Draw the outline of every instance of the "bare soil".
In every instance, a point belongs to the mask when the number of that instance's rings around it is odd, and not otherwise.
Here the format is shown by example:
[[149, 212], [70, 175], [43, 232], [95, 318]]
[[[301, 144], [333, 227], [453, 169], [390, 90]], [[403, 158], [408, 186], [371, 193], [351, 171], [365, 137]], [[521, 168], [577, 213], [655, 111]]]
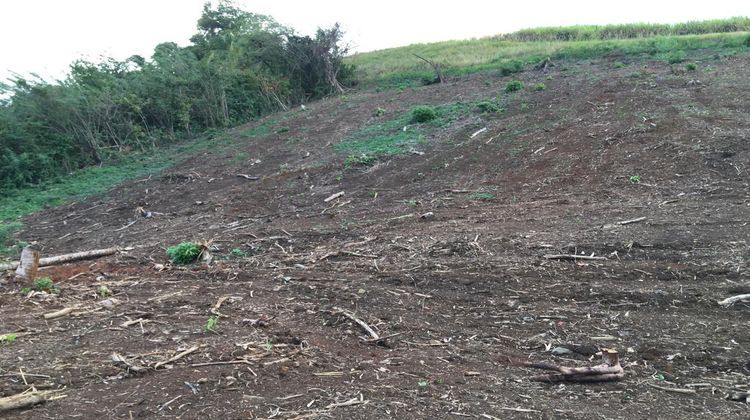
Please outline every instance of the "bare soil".
[[[17, 332], [17, 341], [0, 345], [0, 396], [14, 395], [29, 388], [61, 390], [61, 398], [27, 409], [0, 414], [11, 418], [337, 418], [346, 419], [425, 418], [634, 419], [749, 418], [748, 404], [726, 398], [750, 387], [750, 304], [721, 307], [716, 301], [750, 290], [748, 266], [750, 231], [750, 142], [750, 58], [737, 57], [704, 62], [693, 73], [657, 61], [637, 61], [617, 69], [612, 58], [585, 63], [559, 63], [548, 72], [529, 71], [516, 75], [528, 88], [511, 96], [503, 114], [471, 113], [402, 155], [366, 168], [344, 169], [344, 157], [331, 147], [362, 127], [407, 111], [415, 105], [489, 99], [501, 92], [508, 77], [479, 75], [403, 92], [356, 92], [258, 122], [274, 124], [270, 135], [246, 138], [250, 125], [233, 130], [229, 144], [186, 161], [165, 173], [126, 183], [105, 194], [27, 217], [20, 239], [35, 241], [45, 256], [117, 245], [130, 248], [116, 256], [43, 269], [60, 286], [60, 293], [22, 295], [11, 281], [0, 287], [0, 333]], [[536, 372], [520, 365], [520, 360], [546, 361], [568, 366], [595, 366], [600, 348], [618, 349], [627, 375], [621, 382], [591, 384], [530, 382]], [[213, 264], [169, 265], [164, 248], [186, 240], [212, 241]], [[376, 343], [340, 310], [349, 311], [387, 339]], [[607, 260], [545, 260], [544, 254], [595, 255]], [[77, 308], [69, 316], [47, 321], [41, 315], [66, 307]], [[138, 206], [160, 213], [145, 219], [134, 214]], [[205, 330], [211, 316], [219, 316], [215, 330]], [[323, 199], [341, 190], [346, 194], [327, 203]], [[541, 93], [529, 88], [540, 81], [547, 86]], [[173, 355], [194, 348], [192, 352], [169, 363]], [[257, 182], [236, 176], [240, 173], [260, 177]], [[373, 116], [378, 107], [388, 110], [384, 117]], [[556, 346], [575, 351], [553, 355]], [[237, 247], [248, 256], [229, 255]], [[113, 352], [128, 362], [113, 362]], [[110, 297], [98, 292], [106, 284]]]

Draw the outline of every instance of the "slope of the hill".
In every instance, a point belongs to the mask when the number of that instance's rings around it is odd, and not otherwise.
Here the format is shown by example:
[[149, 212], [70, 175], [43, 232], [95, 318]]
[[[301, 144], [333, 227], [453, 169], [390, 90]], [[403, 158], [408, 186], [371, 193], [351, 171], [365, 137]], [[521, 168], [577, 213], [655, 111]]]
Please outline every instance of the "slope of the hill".
[[[0, 290], [1, 333], [18, 331], [16, 341], [0, 346], [0, 394], [11, 395], [34, 383], [39, 390], [65, 388], [63, 398], [14, 414], [17, 418], [164, 417], [199, 418], [747, 418], [748, 405], [726, 399], [748, 389], [750, 369], [750, 316], [744, 303], [722, 308], [716, 301], [748, 290], [750, 119], [750, 58], [741, 56], [703, 61], [692, 71], [660, 61], [632, 61], [619, 57], [577, 63], [561, 62], [546, 71], [530, 70], [514, 75], [526, 88], [505, 94], [508, 77], [477, 74], [445, 84], [400, 91], [352, 93], [234, 130], [226, 141], [162, 174], [124, 184], [104, 195], [30, 216], [21, 235], [48, 255], [111, 246], [133, 247], [119, 256], [44, 269], [61, 287], [61, 294], [21, 296], [9, 284]], [[619, 349], [627, 375], [622, 382], [597, 384], [547, 384], [528, 381], [533, 372], [512, 362], [526, 359], [578, 366], [597, 364], [592, 354], [602, 347]], [[366, 127], [384, 127], [424, 103], [445, 111], [433, 125], [408, 124], [389, 134], [406, 138], [371, 166], [344, 165], [354, 138], [367, 148]], [[167, 263], [164, 248], [185, 240], [211, 240], [215, 258], [211, 266], [177, 267]], [[543, 258], [545, 254], [591, 255], [607, 259], [571, 262]], [[342, 309], [370, 325], [386, 342], [375, 343]], [[40, 315], [65, 307], [76, 308], [70, 316], [46, 321]], [[483, 114], [475, 105], [492, 99], [506, 111]], [[135, 214], [139, 206], [155, 213], [148, 219]], [[216, 317], [216, 329], [206, 331], [208, 317]]]

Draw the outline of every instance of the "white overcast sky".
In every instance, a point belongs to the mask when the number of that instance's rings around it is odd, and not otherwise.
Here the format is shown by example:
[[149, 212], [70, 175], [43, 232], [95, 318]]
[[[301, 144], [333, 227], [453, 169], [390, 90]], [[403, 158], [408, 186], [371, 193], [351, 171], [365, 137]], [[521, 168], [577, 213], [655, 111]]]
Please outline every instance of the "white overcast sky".
[[[236, 0], [236, 4], [251, 12], [270, 15], [302, 34], [312, 34], [317, 27], [341, 22], [347, 33], [347, 38], [357, 51], [368, 51], [417, 43], [487, 36], [530, 27], [557, 25], [641, 22], [677, 22], [750, 15], [750, 0], [674, 1], [646, 0], [613, 1], [567, 0], [487, 1], [465, 0], [445, 2], [439, 0], [301, 1], [270, 0]], [[72, 60], [83, 57], [95, 59], [103, 55], [122, 60], [136, 53], [148, 58], [158, 43], [172, 41], [185, 46], [193, 33], [205, 0], [0, 0], [0, 79], [6, 78], [11, 70], [22, 74], [35, 72], [47, 78], [62, 78]]]

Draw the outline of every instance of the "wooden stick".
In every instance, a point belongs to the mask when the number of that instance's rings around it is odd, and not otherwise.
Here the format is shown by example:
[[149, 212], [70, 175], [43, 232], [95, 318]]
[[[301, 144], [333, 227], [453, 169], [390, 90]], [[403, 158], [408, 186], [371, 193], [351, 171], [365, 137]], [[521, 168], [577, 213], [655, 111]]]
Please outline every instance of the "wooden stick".
[[624, 378], [624, 371], [619, 362], [619, 355], [617, 351], [606, 349], [602, 349], [603, 364], [591, 367], [571, 368], [543, 362], [527, 362], [522, 365], [539, 369], [550, 370], [560, 372], [556, 374], [540, 375], [531, 377], [529, 380], [543, 382], [561, 382], [565, 381], [574, 382], [593, 382], [616, 381]]
[[261, 177], [255, 176], [253, 176], [245, 174], [237, 174], [238, 177], [244, 178], [248, 180], [259, 180], [260, 178]]
[[[52, 257], [40, 258], [39, 263], [40, 267], [87, 259], [111, 255], [119, 252], [120, 248], [116, 247], [110, 248], [93, 250], [61, 255]], [[20, 262], [13, 262], [5, 264], [0, 264], [0, 271], [16, 269], [19, 266]]]
[[0, 398], [0, 412], [29, 407], [43, 402], [49, 399], [49, 396], [55, 393], [54, 391], [43, 391], [39, 392], [33, 392], [18, 394], [12, 396]]
[[725, 306], [730, 306], [735, 303], [742, 301], [750, 300], [750, 294], [741, 294], [723, 300], [718, 302], [720, 305]]
[[625, 225], [629, 224], [636, 223], [646, 220], [646, 217], [640, 217], [638, 218], [632, 219], [618, 222], [619, 225]]
[[49, 313], [43, 315], [44, 319], [49, 320], [63, 317], [73, 312], [76, 308], [71, 307], [67, 307], [57, 311]]
[[365, 322], [357, 318], [351, 313], [340, 308], [335, 308], [333, 309], [342, 314], [359, 325], [371, 336], [373, 340], [380, 340], [380, 336]]
[[156, 369], [166, 364], [168, 364], [178, 360], [198, 350], [200, 348], [197, 346], [188, 349], [184, 351], [179, 353], [173, 357], [165, 361], [159, 362], [155, 364], [153, 368]]
[[691, 389], [685, 389], [675, 388], [663, 387], [655, 384], [649, 383], [648, 385], [653, 388], [669, 392], [685, 394], [688, 394], [692, 395], [697, 393], [695, 390]]
[[545, 260], [546, 259], [572, 260], [607, 260], [607, 257], [601, 257], [581, 255], [569, 254], [548, 254], [544, 255]]
[[333, 194], [325, 199], [324, 198], [324, 202], [329, 202], [344, 195], [345, 195], [345, 193], [344, 191], [340, 191], [340, 192]]

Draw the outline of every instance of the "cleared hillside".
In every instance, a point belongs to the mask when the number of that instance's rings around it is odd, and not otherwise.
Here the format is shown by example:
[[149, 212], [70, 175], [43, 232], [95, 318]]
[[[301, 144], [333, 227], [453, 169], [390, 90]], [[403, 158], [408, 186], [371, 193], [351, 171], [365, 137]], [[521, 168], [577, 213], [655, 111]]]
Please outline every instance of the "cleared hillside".
[[[721, 307], [716, 301], [748, 291], [750, 119], [750, 59], [739, 43], [735, 55], [686, 54], [682, 63], [622, 54], [587, 60], [552, 59], [555, 66], [503, 76], [493, 71], [451, 79], [448, 84], [391, 90], [353, 92], [233, 129], [221, 142], [164, 172], [127, 182], [104, 194], [30, 215], [17, 237], [36, 244], [46, 255], [112, 246], [131, 247], [117, 256], [43, 269], [60, 287], [60, 294], [20, 293], [10, 285], [0, 286], [1, 333], [16, 332], [19, 338], [0, 347], [0, 395], [25, 391], [24, 381], [45, 390], [64, 387], [66, 397], [13, 414], [14, 418], [64, 417], [305, 418], [379, 419], [384, 418], [747, 418], [747, 404], [725, 398], [747, 390], [750, 355], [748, 304]], [[619, 349], [626, 373], [624, 381], [598, 384], [547, 384], [527, 380], [535, 372], [518, 361], [549, 361], [570, 367], [596, 364], [594, 353], [604, 347]], [[170, 265], [164, 249], [185, 240], [212, 241], [213, 264]], [[414, 122], [414, 107], [433, 106], [435, 120]], [[75, 309], [66, 317], [45, 321], [41, 315], [66, 307]], [[568, 261], [544, 258], [550, 253], [604, 258]], [[373, 340], [350, 316], [365, 322], [384, 340]], [[141, 217], [138, 206], [152, 212], [153, 217]]]

